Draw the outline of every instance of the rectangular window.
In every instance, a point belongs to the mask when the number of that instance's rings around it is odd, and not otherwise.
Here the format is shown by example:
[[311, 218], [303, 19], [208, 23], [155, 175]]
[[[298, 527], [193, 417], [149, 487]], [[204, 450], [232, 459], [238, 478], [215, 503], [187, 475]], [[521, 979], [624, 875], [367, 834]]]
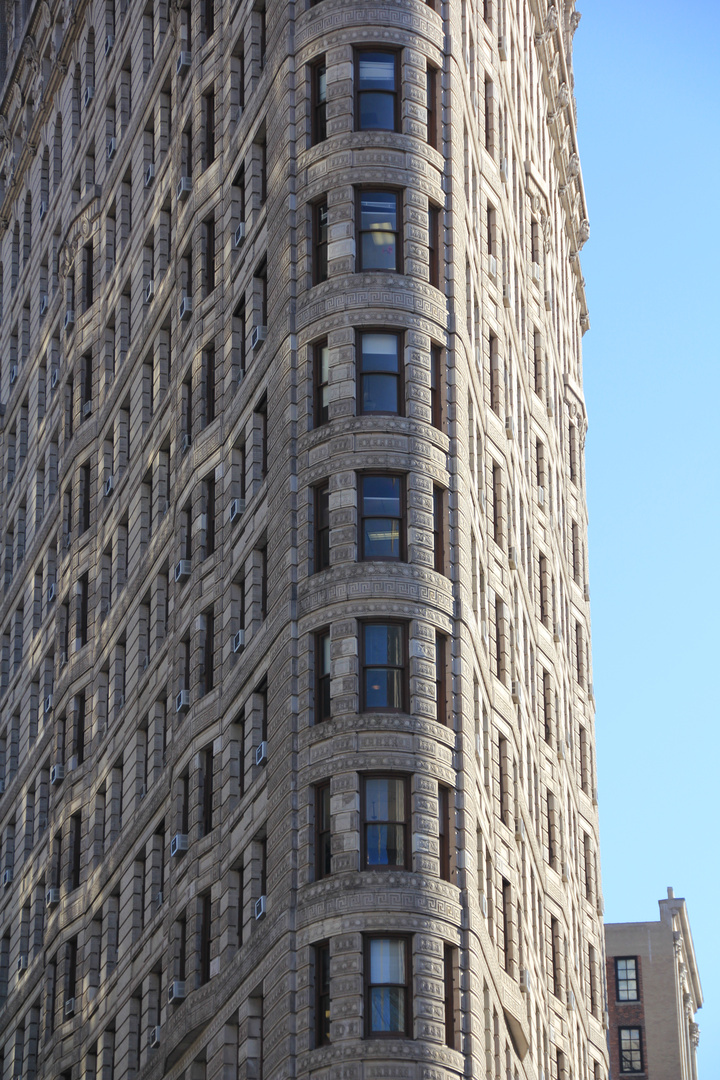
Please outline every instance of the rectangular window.
[[405, 628], [401, 623], [363, 623], [361, 628], [362, 648], [361, 708], [366, 711], [377, 710], [404, 711], [406, 698], [405, 639]]
[[330, 534], [329, 511], [329, 484], [325, 483], [315, 488], [314, 523], [314, 565], [316, 573], [330, 566]]
[[400, 83], [399, 62], [399, 54], [391, 51], [362, 50], [356, 52], [355, 61], [356, 101], [356, 130], [377, 130], [400, 131], [400, 117], [398, 88]]
[[327, 136], [326, 111], [327, 105], [327, 70], [324, 58], [312, 66], [311, 73], [311, 140], [312, 146], [325, 140]]
[[211, 907], [211, 896], [209, 892], [201, 896], [201, 922], [199, 968], [200, 985], [205, 985], [210, 979], [212, 930]]
[[617, 995], [618, 1002], [638, 1001], [637, 960], [633, 958], [619, 958], [615, 960]]
[[411, 1019], [409, 1005], [409, 988], [408, 939], [403, 937], [367, 937], [365, 941], [365, 976], [366, 988], [365, 1037], [398, 1037], [409, 1036], [411, 1032]]
[[214, 473], [210, 473], [206, 478], [204, 482], [205, 524], [205, 556], [208, 557], [214, 553], [215, 549], [215, 523], [216, 501], [216, 483]]
[[315, 818], [315, 861], [316, 881], [331, 874], [331, 830], [330, 801], [330, 783], [328, 782], [317, 786], [316, 791]]
[[410, 853], [408, 839], [409, 806], [408, 783], [407, 778], [394, 776], [364, 776], [362, 788], [363, 847], [363, 869], [401, 867], [410, 870]]
[[312, 281], [314, 285], [326, 281], [328, 277], [328, 205], [326, 200], [313, 206], [312, 211]]
[[378, 190], [363, 190], [358, 193], [358, 254], [357, 271], [380, 270], [395, 272], [402, 272], [402, 258], [400, 224], [402, 220], [401, 196], [397, 192]]
[[314, 946], [315, 963], [315, 1048], [330, 1044], [330, 952], [329, 943], [324, 942]]
[[202, 752], [202, 801], [203, 823], [203, 836], [207, 835], [212, 831], [214, 823], [213, 819], [214, 769], [214, 756], [212, 743]]
[[436, 711], [437, 721], [444, 725], [448, 725], [447, 678], [447, 639], [444, 634], [436, 633], [435, 644], [435, 673], [436, 695]]
[[314, 427], [320, 426], [327, 423], [329, 419], [329, 354], [328, 341], [324, 340], [315, 344], [312, 348], [313, 356], [314, 380]]
[[428, 239], [429, 261], [429, 284], [436, 288], [440, 288], [440, 267], [442, 244], [441, 232], [442, 214], [441, 208], [430, 203], [428, 209]]
[[403, 381], [401, 377], [401, 339], [399, 334], [375, 331], [359, 333], [357, 346], [358, 362], [357, 412], [362, 414], [373, 413], [382, 413], [392, 415], [401, 415], [403, 410]]
[[215, 222], [214, 217], [211, 217], [204, 222], [204, 234], [205, 256], [204, 270], [205, 274], [205, 295], [208, 296], [214, 289], [216, 284], [215, 277]]
[[324, 630], [315, 635], [315, 699], [314, 722], [319, 723], [330, 719], [331, 713], [330, 679], [331, 675], [330, 652], [330, 635], [329, 630]]
[[211, 90], [203, 96], [203, 107], [205, 130], [205, 158], [204, 167], [208, 168], [215, 158], [215, 99], [214, 90]]
[[441, 350], [438, 346], [432, 345], [430, 353], [430, 380], [431, 402], [431, 423], [437, 430], [442, 430], [441, 363]]
[[448, 1047], [455, 1048], [455, 1015], [453, 982], [454, 960], [452, 946], [445, 944], [444, 949], [444, 997], [445, 1043]]
[[214, 624], [215, 622], [213, 608], [205, 613], [205, 636], [203, 662], [203, 693], [205, 694], [211, 691], [214, 686], [214, 665], [215, 637]]
[[440, 876], [443, 880], [451, 881], [451, 838], [452, 834], [451, 821], [451, 790], [443, 785], [438, 785], [438, 816], [439, 838], [439, 868]]
[[372, 476], [360, 476], [361, 493], [360, 498], [361, 509], [360, 548], [359, 556], [361, 560], [400, 560], [405, 557], [403, 532], [404, 500], [403, 477], [386, 475]]
[[202, 352], [202, 367], [205, 425], [209, 424], [214, 421], [216, 412], [216, 398], [215, 371], [216, 357], [214, 347], [210, 346]]
[[433, 530], [434, 552], [434, 568], [437, 573], [445, 575], [444, 529], [443, 526], [444, 516], [443, 512], [444, 492], [442, 488], [435, 486], [433, 488]]
[[439, 149], [440, 144], [439, 105], [438, 94], [439, 80], [437, 68], [428, 65], [426, 72], [426, 96], [427, 118], [427, 142], [432, 148]]
[[643, 1069], [643, 1064], [641, 1038], [641, 1032], [640, 1028], [620, 1027], [619, 1032], [620, 1073], [641, 1073]]

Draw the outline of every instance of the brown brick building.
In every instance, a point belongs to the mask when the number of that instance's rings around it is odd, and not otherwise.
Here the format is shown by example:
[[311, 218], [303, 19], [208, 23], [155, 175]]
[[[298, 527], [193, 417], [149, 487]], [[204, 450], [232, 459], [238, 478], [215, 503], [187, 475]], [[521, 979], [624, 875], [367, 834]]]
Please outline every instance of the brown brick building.
[[76, 1080], [280, 1078], [284, 1076], [605, 1080], [607, 1074], [587, 563], [581, 339], [588, 320], [578, 254], [588, 232], [576, 137], [572, 66], [573, 2], [486, 0], [370, 4], [131, 0], [21, 1], [0, 10], [0, 359], [3, 591], [0, 607], [0, 1076]]

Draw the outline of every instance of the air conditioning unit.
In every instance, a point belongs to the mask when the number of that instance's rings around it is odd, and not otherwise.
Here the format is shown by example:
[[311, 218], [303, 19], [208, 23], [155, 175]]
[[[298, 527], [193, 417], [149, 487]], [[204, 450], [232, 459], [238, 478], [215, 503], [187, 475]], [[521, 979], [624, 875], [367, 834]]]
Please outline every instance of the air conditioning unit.
[[604, 1010], [603, 1015], [603, 1021], [605, 1029], [609, 1031], [610, 1023], [609, 1014], [608, 1010]]
[[68, 1018], [74, 1016], [75, 1010], [75, 998], [71, 997], [66, 1000], [64, 1007], [64, 1016]]
[[553, 625], [553, 640], [557, 643], [561, 642], [562, 636], [561, 629], [561, 625], [559, 621], [555, 621]]
[[505, 416], [505, 430], [506, 436], [510, 439], [514, 439], [514, 421], [512, 416]]
[[502, 293], [503, 303], [506, 308], [511, 308], [511, 300], [510, 285], [508, 281], [504, 281], [502, 287]]
[[150, 279], [147, 284], [145, 290], [145, 302], [148, 303], [152, 300], [155, 294], [155, 289], [154, 280]]
[[498, 38], [498, 48], [499, 56], [502, 61], [506, 61], [508, 52], [507, 45], [507, 39], [505, 35], [500, 35]]
[[576, 1006], [576, 1002], [574, 992], [572, 989], [568, 989], [568, 1008], [573, 1011], [575, 1010]]
[[191, 315], [192, 315], [193, 307], [192, 297], [186, 295], [182, 297], [179, 309], [179, 317], [181, 321], [188, 321]]
[[114, 35], [110, 34], [106, 36], [104, 47], [104, 54], [106, 58], [109, 55], [114, 45]]
[[257, 766], [266, 765], [268, 758], [267, 743], [264, 739], [257, 747], [255, 753], [255, 763]]
[[18, 958], [17, 965], [17, 969], [18, 973], [26, 971], [28, 967], [28, 954], [20, 954]]
[[10, 368], [10, 382], [11, 386], [17, 379], [18, 373], [18, 364], [12, 364]]
[[90, 104], [94, 97], [94, 86], [88, 85], [85, 90], [84, 95], [84, 107], [87, 108]]
[[561, 876], [563, 882], [567, 883], [569, 879], [569, 867], [567, 862], [563, 861], [561, 864]]
[[149, 664], [149, 656], [145, 655], [143, 658], [142, 664], [142, 668], [143, 672], [147, 671]]
[[83, 417], [88, 418], [92, 413], [92, 401], [86, 401], [83, 405]]
[[109, 497], [112, 493], [114, 489], [114, 475], [110, 474], [106, 479], [104, 483], [104, 493], [105, 497]]
[[523, 993], [529, 994], [531, 991], [531, 974], [528, 968], [520, 968], [520, 988]]
[[564, 739], [559, 739], [557, 746], [557, 755], [559, 760], [562, 761], [566, 760], [566, 748]]
[[142, 784], [140, 790], [139, 795], [141, 799], [145, 798], [147, 794], [147, 784]]
[[51, 376], [50, 381], [51, 389], [53, 390], [57, 387], [59, 379], [59, 370], [56, 366], [51, 369]]
[[60, 900], [60, 888], [51, 888], [46, 891], [46, 906], [50, 907], [59, 904]]
[[256, 920], [260, 920], [264, 918], [266, 914], [266, 895], [261, 895], [256, 901], [254, 907], [254, 915]]
[[39, 311], [41, 318], [47, 312], [48, 304], [48, 296], [45, 292], [40, 295], [40, 304]]
[[176, 713], [187, 711], [190, 705], [190, 692], [186, 689], [182, 689], [176, 696]]
[[237, 498], [231, 501], [230, 508], [230, 522], [235, 523], [245, 511], [246, 500]]
[[106, 158], [109, 163], [112, 160], [115, 154], [116, 150], [116, 140], [113, 136], [107, 141], [106, 152]]
[[182, 455], [186, 454], [189, 450], [191, 445], [191, 437], [189, 433], [185, 433], [182, 437], [180, 447]]
[[178, 582], [190, 576], [191, 572], [192, 564], [190, 559], [180, 559], [176, 565], [175, 570], [175, 581]]
[[59, 763], [52, 766], [50, 770], [50, 784], [54, 786], [57, 785], [63, 781], [65, 774], [65, 769], [64, 764]]
[[508, 555], [509, 567], [514, 570], [518, 568], [518, 564], [517, 549], [513, 546], [509, 546], [508, 551]]
[[145, 173], [144, 186], [146, 188], [150, 187], [154, 180], [155, 176], [155, 167], [153, 163], [148, 165]]
[[246, 231], [246, 226], [244, 221], [239, 223], [235, 231], [234, 237], [235, 247], [239, 247], [245, 239]]
[[540, 485], [538, 488], [538, 503], [541, 507], [545, 505], [545, 491], [544, 486]]
[[489, 274], [492, 279], [496, 281], [498, 268], [497, 265], [497, 258], [491, 254], [489, 257]]
[[541, 268], [539, 263], [532, 262], [532, 278], [535, 283], [539, 286], [541, 282]]
[[40, 203], [39, 214], [40, 221], [42, 221], [47, 213], [48, 209], [48, 203], [43, 199]]
[[594, 687], [592, 682], [591, 681], [588, 685], [588, 697], [592, 700], [594, 701]]
[[552, 299], [550, 290], [545, 290], [544, 295], [544, 305], [546, 310], [550, 311], [552, 307]]
[[518, 704], [522, 704], [522, 685], [520, 681], [516, 679], [511, 681], [511, 696], [514, 703]]
[[178, 833], [172, 838], [171, 842], [170, 851], [171, 857], [175, 857], [186, 852], [188, 849], [188, 835], [183, 833]]
[[525, 839], [526, 834], [524, 822], [521, 817], [516, 817], [515, 824], [515, 840], [522, 843]]
[[267, 327], [262, 325], [254, 326], [251, 333], [251, 348], [254, 350], [258, 349], [266, 339], [267, 335]]
[[503, 183], [507, 184], [509, 179], [508, 163], [506, 158], [502, 158], [500, 165], [500, 173], [501, 179]]
[[64, 320], [64, 328], [67, 333], [74, 327], [75, 321], [75, 313], [73, 309], [67, 309]]
[[188, 176], [182, 176], [178, 183], [176, 191], [177, 201], [184, 202], [189, 196], [192, 190], [192, 179]]
[[180, 50], [176, 64], [176, 72], [179, 77], [183, 77], [190, 68], [192, 60], [192, 54], [190, 51]]
[[47, 714], [52, 710], [53, 706], [53, 695], [49, 693], [46, 697], [44, 701], [44, 713]]
[[484, 917], [487, 917], [488, 911], [488, 907], [486, 895], [483, 893], [479, 893], [479, 900], [480, 908]]
[[244, 629], [240, 629], [233, 637], [232, 647], [234, 653], [238, 653], [244, 648], [245, 642], [245, 633]]
[[2, 883], [4, 888], [6, 888], [12, 883], [13, 879], [13, 871], [11, 868], [7, 868], [3, 871], [2, 878]]
[[600, 916], [604, 915], [604, 901], [601, 895], [598, 895], [597, 900], [597, 911]]
[[161, 1029], [159, 1025], [149, 1028], [149, 1048], [154, 1049], [160, 1046], [160, 1035]]
[[184, 980], [175, 980], [169, 985], [168, 996], [169, 1003], [179, 1002], [184, 1000], [186, 995], [186, 984]]

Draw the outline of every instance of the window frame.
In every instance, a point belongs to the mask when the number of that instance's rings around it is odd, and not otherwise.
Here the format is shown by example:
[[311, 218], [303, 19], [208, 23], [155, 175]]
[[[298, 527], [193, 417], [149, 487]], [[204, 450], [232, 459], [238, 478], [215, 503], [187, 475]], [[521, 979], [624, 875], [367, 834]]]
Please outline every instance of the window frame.
[[[406, 539], [408, 523], [407, 506], [406, 474], [387, 471], [365, 471], [356, 473], [358, 484], [358, 562], [371, 561], [377, 561], [393, 563], [407, 562], [407, 546]], [[388, 520], [399, 521], [399, 553], [398, 557], [390, 556], [365, 556], [365, 536], [364, 523], [366, 519], [382, 520], [365, 514], [364, 509], [364, 480], [385, 477], [400, 480], [400, 518], [388, 517]]]
[[[314, 486], [313, 493], [313, 573], [318, 573], [330, 568], [330, 536], [329, 505], [330, 483], [327, 479]], [[328, 519], [326, 525], [321, 525], [321, 498], [326, 491], [328, 498]], [[327, 533], [327, 561], [321, 558], [321, 552], [325, 552], [323, 540]]]
[[[363, 185], [355, 188], [356, 195], [355, 199], [356, 221], [355, 235], [356, 241], [356, 263], [355, 272], [364, 273], [375, 273], [404, 274], [403, 232], [404, 189], [400, 187], [369, 185]], [[362, 237], [367, 230], [362, 230], [362, 196], [373, 193], [380, 194], [392, 194], [397, 198], [396, 209], [397, 227], [393, 234], [395, 237], [396, 265], [394, 269], [384, 268], [365, 268], [362, 264]]]
[[[644, 1064], [642, 1027], [638, 1025], [622, 1025], [618, 1027], [618, 1053], [619, 1075], [638, 1075], [644, 1073]], [[639, 1068], [624, 1068], [623, 1056], [622, 1037], [624, 1032], [628, 1032], [637, 1033], [638, 1043], [638, 1050], [640, 1061]], [[634, 1050], [624, 1051], [633, 1054]]]
[[[412, 946], [412, 934], [392, 933], [371, 933], [363, 935], [363, 976], [364, 998], [364, 1037], [376, 1039], [412, 1038], [413, 1004], [412, 987], [413, 983]], [[403, 986], [404, 992], [404, 1004], [405, 1024], [403, 1030], [393, 1031], [374, 1031], [371, 1026], [372, 1011], [371, 1006], [371, 991], [374, 986], [391, 986]], [[402, 941], [404, 949], [405, 982], [400, 984], [371, 983], [371, 943], [374, 940]]]
[[[635, 1003], [640, 1001], [638, 970], [637, 956], [623, 956], [614, 958], [615, 980], [616, 1002], [620, 1004]], [[635, 997], [620, 997], [620, 984], [621, 980], [619, 972], [619, 964], [622, 962], [626, 963], [630, 961], [634, 964], [635, 972], [634, 976], [635, 988]], [[621, 981], [629, 982], [627, 977]]]
[[[313, 392], [313, 428], [322, 427], [330, 422], [329, 413], [329, 401], [323, 405], [323, 391], [329, 391], [329, 346], [327, 337], [312, 344]], [[328, 381], [322, 381], [322, 348], [328, 349]], [[323, 416], [326, 411], [327, 415]]]
[[442, 229], [441, 229], [443, 209], [429, 200], [428, 210], [428, 284], [435, 289], [440, 289], [441, 242], [442, 236]]
[[[315, 1027], [314, 1049], [331, 1044], [329, 1027], [330, 1023], [330, 944], [328, 939], [313, 944], [314, 958], [314, 970]], [[324, 968], [323, 959], [325, 955], [327, 959], [327, 983], [324, 982], [323, 975]], [[325, 1012], [325, 1001], [327, 1005], [327, 1030], [323, 1022]]]
[[[355, 335], [356, 412], [356, 416], [396, 416], [403, 417], [405, 413], [405, 331], [373, 326], [369, 327], [356, 328]], [[363, 407], [363, 382], [364, 376], [374, 374], [374, 371], [364, 371], [362, 337], [373, 334], [393, 335], [397, 340], [398, 367], [396, 376], [397, 382], [397, 412], [376, 410], [366, 412]]]
[[[401, 133], [401, 110], [402, 88], [401, 48], [388, 47], [382, 44], [376, 45], [368, 44], [353, 48], [354, 106], [354, 123], [353, 127], [355, 132], [366, 132], [385, 131], [393, 133]], [[395, 88], [392, 92], [388, 91], [360, 90], [360, 56], [369, 53], [380, 53], [394, 56], [394, 74]], [[393, 129], [361, 126], [361, 94], [374, 93], [393, 94]]]
[[[315, 633], [314, 640], [315, 647], [314, 654], [314, 699], [313, 724], [325, 723], [332, 718], [330, 686], [331, 674], [330, 670], [326, 673], [321, 671], [323, 651], [323, 643], [326, 637], [330, 641], [330, 627], [325, 627]], [[325, 681], [327, 681], [327, 713], [323, 705], [325, 698], [324, 689]]]
[[443, 351], [441, 346], [431, 343], [430, 350], [430, 382], [431, 404], [431, 424], [438, 432], [443, 430], [442, 388], [443, 384], [442, 375], [442, 359]]
[[[408, 774], [384, 770], [361, 773], [360, 812], [361, 850], [360, 854], [361, 864], [361, 872], [371, 871], [390, 872], [401, 870], [412, 871], [412, 853], [410, 849], [412, 837], [411, 820], [410, 778]], [[404, 862], [400, 864], [367, 864], [367, 827], [369, 823], [367, 817], [367, 806], [366, 793], [368, 780], [386, 780], [403, 781], [403, 805], [405, 820], [399, 821], [392, 819], [378, 820], [379, 823], [402, 825], [403, 835]]]
[[[327, 67], [326, 58], [324, 54], [310, 64], [310, 142], [311, 146], [317, 145], [327, 140]], [[320, 98], [319, 81], [321, 69], [325, 70], [326, 85], [324, 101]]]
[[[359, 692], [360, 704], [360, 712], [379, 712], [406, 713], [409, 695], [409, 661], [408, 656], [409, 644], [408, 640], [409, 634], [407, 621], [392, 618], [382, 619], [371, 618], [359, 621], [360, 683]], [[368, 706], [365, 693], [366, 673], [365, 629], [370, 626], [397, 626], [401, 628], [402, 634], [402, 654], [401, 703], [400, 707], [386, 706]], [[374, 667], [379, 665], [370, 665]]]
[[[311, 245], [312, 249], [311, 256], [312, 271], [311, 276], [313, 286], [320, 284], [328, 280], [328, 224], [327, 220], [328, 210], [327, 196], [324, 195], [321, 199], [311, 204]], [[321, 215], [324, 209], [325, 214], [324, 239], [321, 239], [322, 233]]]
[[438, 89], [440, 82], [438, 78], [439, 71], [435, 66], [428, 63], [426, 67], [426, 94], [427, 128], [426, 138], [428, 146], [438, 151], [441, 138], [440, 123], [441, 109], [439, 100]]
[[328, 780], [315, 785], [314, 791], [315, 795], [315, 805], [314, 809], [315, 817], [314, 839], [315, 849], [315, 882], [331, 876], [332, 870], [325, 870], [322, 865], [321, 857], [323, 849], [322, 841], [326, 834], [331, 841], [332, 833], [331, 824], [329, 820], [326, 828], [321, 828], [321, 813], [323, 794], [326, 790], [330, 795], [330, 781]]

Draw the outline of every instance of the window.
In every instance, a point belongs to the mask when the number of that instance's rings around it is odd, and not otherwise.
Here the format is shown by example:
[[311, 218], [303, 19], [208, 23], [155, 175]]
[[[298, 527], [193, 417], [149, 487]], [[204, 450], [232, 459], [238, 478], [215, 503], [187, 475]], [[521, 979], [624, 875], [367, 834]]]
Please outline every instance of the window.
[[409, 869], [410, 854], [407, 834], [409, 815], [407, 778], [392, 776], [368, 776], [363, 779], [362, 804], [363, 830], [363, 869], [374, 868], [399, 867]]
[[445, 574], [444, 533], [443, 524], [444, 516], [443, 512], [444, 492], [442, 488], [435, 486], [433, 488], [433, 530], [434, 552], [434, 567], [435, 571], [441, 574]]
[[329, 484], [325, 483], [315, 489], [314, 524], [314, 557], [315, 573], [320, 571], [330, 566], [330, 548], [329, 537], [330, 533], [329, 516]]
[[638, 1073], [643, 1071], [641, 1039], [641, 1032], [639, 1028], [620, 1027], [619, 1031], [620, 1073]]
[[377, 130], [400, 131], [400, 116], [398, 95], [399, 75], [399, 54], [394, 52], [368, 50], [356, 52], [356, 130]]
[[330, 953], [329, 943], [325, 942], [314, 946], [315, 958], [315, 1046], [319, 1047], [330, 1043]]
[[401, 217], [400, 196], [397, 192], [373, 190], [364, 190], [359, 193], [358, 200], [359, 239], [358, 244], [358, 271], [381, 270], [396, 272], [401, 272], [401, 250], [399, 224]]
[[437, 69], [428, 65], [426, 72], [426, 96], [427, 118], [427, 142], [433, 148], [438, 149], [440, 141], [438, 94], [439, 81]]
[[447, 683], [447, 639], [445, 635], [436, 632], [435, 647], [435, 672], [436, 694], [436, 716], [439, 723], [447, 726], [448, 720]]
[[327, 200], [321, 203], [315, 204], [312, 209], [312, 230], [313, 234], [312, 243], [312, 283], [316, 284], [326, 281], [328, 276], [327, 254], [328, 250], [328, 209]]
[[402, 477], [386, 475], [361, 477], [361, 513], [360, 558], [364, 560], [399, 560], [404, 557], [403, 530], [403, 511], [404, 497]]
[[428, 240], [429, 262], [429, 284], [436, 288], [440, 288], [440, 267], [442, 244], [441, 234], [442, 214], [441, 208], [430, 203], [428, 209]]
[[327, 139], [326, 113], [327, 101], [327, 71], [324, 57], [311, 68], [311, 142], [314, 145]]
[[365, 940], [366, 1005], [365, 1014], [365, 1037], [406, 1036], [410, 1033], [409, 998], [408, 939], [401, 937], [370, 937]]
[[331, 713], [330, 680], [331, 671], [330, 656], [330, 630], [324, 630], [316, 635], [315, 646], [315, 705], [314, 722], [319, 723], [330, 719]]
[[454, 959], [452, 946], [445, 944], [444, 949], [444, 1011], [445, 1043], [448, 1047], [455, 1048], [455, 1014], [453, 981]]
[[431, 376], [430, 386], [431, 396], [431, 422], [434, 427], [440, 430], [442, 429], [441, 365], [441, 349], [437, 346], [433, 345], [430, 352]]
[[316, 790], [315, 823], [315, 847], [316, 881], [331, 874], [331, 827], [330, 804], [330, 782], [319, 785]]
[[215, 158], [215, 99], [214, 90], [210, 90], [202, 99], [205, 129], [205, 153], [204, 168], [208, 168]]
[[637, 963], [636, 958], [619, 958], [615, 960], [617, 992], [617, 1000], [622, 1002], [639, 1000], [637, 977]]
[[373, 623], [362, 624], [362, 651], [361, 708], [365, 710], [388, 710], [403, 711], [405, 706], [405, 630], [403, 625], [396, 623]]
[[200, 985], [204, 985], [210, 980], [212, 932], [212, 915], [211, 896], [209, 892], [202, 895], [200, 899], [201, 909], [200, 913], [201, 921], [200, 935], [199, 976]]
[[401, 349], [400, 334], [376, 332], [360, 332], [358, 347], [359, 354], [357, 400], [359, 413], [383, 413], [393, 415], [400, 415], [402, 411], [403, 388], [400, 376]]
[[438, 816], [439, 838], [439, 865], [440, 877], [447, 881], [452, 881], [451, 868], [451, 842], [453, 831], [451, 817], [452, 802], [450, 789], [442, 785], [438, 785]]
[[327, 423], [329, 419], [329, 353], [328, 342], [325, 340], [313, 345], [314, 389], [314, 423], [316, 427]]

